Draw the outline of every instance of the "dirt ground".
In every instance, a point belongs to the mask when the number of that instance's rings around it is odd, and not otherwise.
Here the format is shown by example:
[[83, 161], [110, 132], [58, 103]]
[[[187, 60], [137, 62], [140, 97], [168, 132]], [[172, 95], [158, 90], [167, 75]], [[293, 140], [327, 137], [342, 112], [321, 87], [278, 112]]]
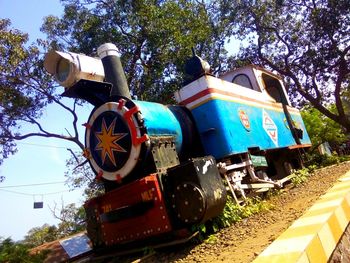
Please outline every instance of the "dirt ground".
[[243, 263], [250, 262], [260, 253], [277, 237], [290, 226], [292, 222], [302, 215], [313, 203], [331, 187], [332, 187], [338, 178], [350, 169], [350, 162], [346, 162], [341, 164], [317, 170], [305, 183], [297, 187], [286, 187], [281, 194], [272, 197], [267, 201], [275, 207], [271, 210], [254, 215], [238, 223], [215, 234], [217, 240], [212, 244], [204, 242], [198, 245], [189, 243], [179, 246], [155, 251], [155, 253], [145, 258], [134, 261], [135, 258], [128, 262], [142, 262], [146, 263], [155, 262], [228, 262]]
[[272, 242], [277, 237], [290, 226], [292, 222], [302, 215], [322, 194], [332, 186], [338, 178], [350, 169], [350, 162], [334, 166], [328, 167], [317, 171], [311, 176], [307, 182], [295, 188], [287, 188], [280, 195], [272, 197], [269, 201], [274, 207], [274, 209], [252, 216], [228, 228], [222, 230], [216, 234], [217, 239], [214, 244], [203, 243], [196, 246], [184, 246], [157, 252], [158, 253], [141, 262], [235, 262], [240, 263], [250, 262]]

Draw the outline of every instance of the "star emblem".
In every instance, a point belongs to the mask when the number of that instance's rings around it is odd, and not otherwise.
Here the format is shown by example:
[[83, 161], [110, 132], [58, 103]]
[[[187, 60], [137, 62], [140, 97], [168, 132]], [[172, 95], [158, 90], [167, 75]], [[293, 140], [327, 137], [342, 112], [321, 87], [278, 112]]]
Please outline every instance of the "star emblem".
[[127, 152], [124, 148], [120, 146], [117, 142], [121, 139], [127, 135], [127, 133], [115, 133], [113, 132], [116, 122], [116, 117], [109, 126], [107, 129], [105, 119], [102, 120], [101, 131], [99, 132], [95, 132], [95, 135], [99, 142], [98, 143], [95, 148], [95, 150], [100, 151], [101, 151], [101, 155], [102, 163], [103, 165], [105, 163], [107, 156], [111, 162], [112, 162], [114, 166], [116, 166], [116, 162], [114, 154], [114, 152]]

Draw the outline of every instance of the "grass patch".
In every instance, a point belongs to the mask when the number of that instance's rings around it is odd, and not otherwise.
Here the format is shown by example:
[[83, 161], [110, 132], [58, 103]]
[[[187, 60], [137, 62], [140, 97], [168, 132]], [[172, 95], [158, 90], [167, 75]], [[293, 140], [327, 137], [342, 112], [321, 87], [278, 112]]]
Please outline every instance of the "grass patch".
[[203, 224], [196, 225], [192, 227], [192, 231], [198, 231], [199, 233], [198, 237], [199, 241], [203, 241], [211, 244], [216, 242], [216, 237], [212, 234], [220, 230], [220, 229], [228, 227], [237, 222], [254, 214], [272, 209], [274, 206], [259, 197], [251, 198], [247, 198], [244, 206], [237, 205], [232, 197], [228, 195], [226, 204], [221, 215]]
[[226, 204], [222, 214], [214, 219], [212, 220], [214, 233], [220, 228], [228, 227], [234, 223], [241, 221], [241, 220], [259, 212], [266, 211], [272, 208], [272, 205], [267, 202], [268, 201], [263, 200], [259, 197], [251, 198], [247, 198], [244, 206], [241, 206], [236, 203], [231, 196], [228, 196]]
[[295, 176], [291, 179], [291, 182], [294, 187], [295, 187], [300, 185], [307, 181], [309, 176], [311, 175], [310, 170], [308, 168], [305, 168], [298, 170], [291, 174]]
[[311, 154], [307, 154], [307, 161], [305, 162], [308, 167], [313, 166], [319, 167], [319, 168], [341, 163], [350, 160], [350, 156], [348, 155], [338, 156], [337, 154], [327, 155], [322, 155], [318, 153], [313, 153]]
[[298, 170], [291, 174], [295, 176], [291, 179], [291, 182], [294, 187], [295, 187], [300, 185], [307, 181], [310, 176], [315, 172], [315, 170], [319, 168], [317, 165], [309, 165], [308, 167], [301, 169]]

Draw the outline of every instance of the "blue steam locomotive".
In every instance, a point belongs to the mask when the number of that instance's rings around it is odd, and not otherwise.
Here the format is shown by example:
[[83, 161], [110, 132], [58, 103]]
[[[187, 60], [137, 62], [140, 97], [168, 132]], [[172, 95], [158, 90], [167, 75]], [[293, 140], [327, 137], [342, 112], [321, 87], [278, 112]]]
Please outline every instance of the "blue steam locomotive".
[[44, 66], [65, 89], [64, 96], [83, 99], [95, 106], [86, 124], [85, 147], [84, 153], [96, 175], [104, 183], [105, 193], [86, 202], [87, 231], [95, 249], [118, 247], [133, 247], [138, 244], [167, 243], [178, 239], [185, 240], [192, 236], [189, 230], [192, 225], [204, 222], [222, 213], [228, 192], [238, 202], [245, 198], [246, 193], [281, 186], [291, 172], [301, 165], [300, 150], [310, 146], [310, 141], [299, 111], [291, 106], [282, 81], [277, 75], [256, 66], [248, 66], [229, 72], [218, 78], [211, 75], [208, 63], [194, 54], [186, 63], [186, 72], [189, 77], [183, 87], [174, 94], [179, 105], [166, 106], [158, 103], [135, 100], [131, 98], [117, 48], [112, 44], [104, 44], [98, 48], [99, 59], [79, 54], [51, 51], [46, 56]]

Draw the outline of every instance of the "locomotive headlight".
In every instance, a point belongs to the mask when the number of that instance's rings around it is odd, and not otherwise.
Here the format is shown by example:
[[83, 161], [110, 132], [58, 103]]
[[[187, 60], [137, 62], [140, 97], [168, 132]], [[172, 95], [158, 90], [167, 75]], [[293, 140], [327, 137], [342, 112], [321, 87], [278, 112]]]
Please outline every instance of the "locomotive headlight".
[[56, 71], [56, 77], [58, 81], [63, 82], [68, 78], [71, 68], [69, 61], [63, 58], [62, 58], [58, 61]]
[[105, 76], [104, 71], [103, 65], [100, 59], [93, 58], [82, 54], [78, 54], [71, 52], [67, 52], [51, 51], [46, 54], [44, 62], [44, 67], [50, 74], [54, 75], [59, 84], [65, 87], [65, 88], [69, 88], [81, 79], [92, 80], [102, 82]]

